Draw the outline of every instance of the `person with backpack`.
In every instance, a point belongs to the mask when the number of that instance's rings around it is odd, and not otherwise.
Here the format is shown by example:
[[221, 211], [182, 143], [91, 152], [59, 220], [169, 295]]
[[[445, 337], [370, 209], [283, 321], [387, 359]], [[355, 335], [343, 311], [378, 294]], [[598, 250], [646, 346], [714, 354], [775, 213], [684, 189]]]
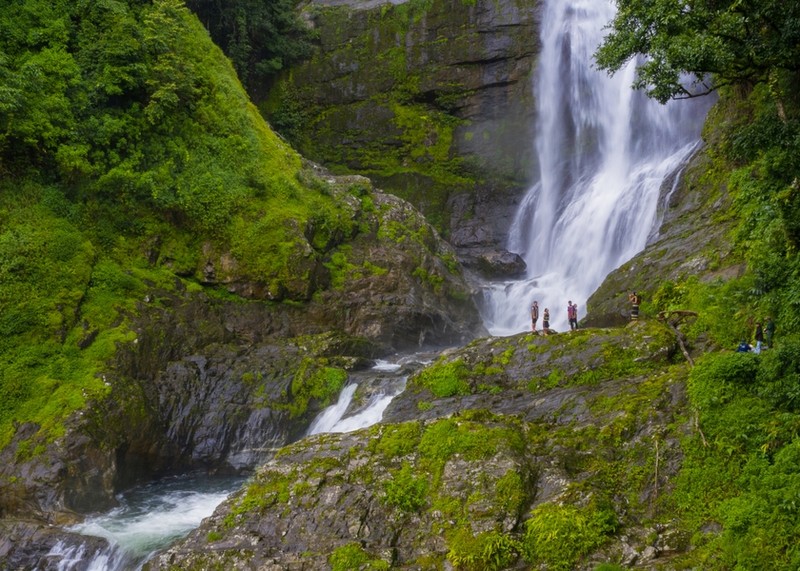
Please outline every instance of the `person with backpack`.
[[532, 326], [532, 331], [536, 333], [536, 327], [539, 315], [538, 302], [534, 300], [532, 305], [530, 311]]
[[577, 305], [572, 303], [571, 300], [568, 303], [567, 311], [570, 328], [573, 331], [578, 329], [577, 314]]
[[543, 314], [543, 332], [546, 336], [549, 332], [549, 326], [550, 316], [549, 309], [545, 307]]
[[771, 317], [767, 317], [765, 327], [765, 339], [767, 348], [772, 348], [773, 344], [773, 338], [775, 330], [775, 324]]

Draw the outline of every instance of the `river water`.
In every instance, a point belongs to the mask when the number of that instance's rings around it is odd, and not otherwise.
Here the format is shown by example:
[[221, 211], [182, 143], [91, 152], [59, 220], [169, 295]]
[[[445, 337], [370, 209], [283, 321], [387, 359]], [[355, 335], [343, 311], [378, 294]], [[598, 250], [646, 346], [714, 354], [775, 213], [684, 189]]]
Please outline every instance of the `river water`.
[[[119, 506], [107, 513], [88, 518], [82, 523], [67, 529], [78, 534], [107, 539], [108, 547], [100, 549], [90, 547], [91, 543], [63, 541], [55, 545], [45, 557], [41, 569], [49, 571], [128, 571], [140, 569], [152, 554], [186, 535], [214, 511], [218, 505], [245, 483], [245, 477], [218, 477], [199, 473], [164, 479], [126, 492], [118, 497]], [[430, 355], [397, 356], [395, 362], [379, 359], [370, 370], [351, 374], [351, 381], [342, 391], [337, 402], [323, 410], [310, 425], [307, 435], [329, 432], [347, 432], [370, 426], [380, 421], [384, 411], [393, 398], [404, 389], [407, 377], [400, 369], [405, 365], [429, 362]], [[360, 385], [369, 394], [364, 403], [357, 403], [353, 400]]]
[[[603, 27], [613, 16], [613, 4], [602, 0], [545, 0], [542, 30], [542, 51], [534, 85], [538, 102], [535, 141], [540, 166], [535, 182], [523, 200], [510, 233], [508, 250], [522, 254], [529, 268], [524, 279], [490, 284], [485, 287], [482, 311], [487, 328], [495, 335], [507, 335], [530, 329], [528, 306], [536, 298], [541, 308], [550, 307], [552, 328], [565, 330], [567, 300], [578, 303], [580, 316], [587, 298], [609, 272], [642, 249], [653, 232], [662, 181], [681, 167], [699, 142], [699, 132], [708, 103], [675, 102], [663, 107], [628, 89], [633, 80], [633, 64], [612, 78], [592, 67], [592, 54], [603, 37]], [[62, 571], [109, 571], [138, 569], [154, 551], [165, 547], [199, 525], [230, 494], [241, 486], [244, 478], [217, 478], [195, 474], [149, 484], [121, 495], [119, 507], [70, 529], [78, 533], [106, 538], [110, 547], [94, 552], [82, 543], [56, 545], [48, 556], [47, 569]], [[399, 362], [378, 362], [369, 375], [351, 380], [336, 403], [321, 413], [310, 426], [308, 434], [351, 431], [378, 423], [392, 398], [406, 387]], [[365, 404], [355, 407], [354, 394], [365, 382], [372, 388]]]

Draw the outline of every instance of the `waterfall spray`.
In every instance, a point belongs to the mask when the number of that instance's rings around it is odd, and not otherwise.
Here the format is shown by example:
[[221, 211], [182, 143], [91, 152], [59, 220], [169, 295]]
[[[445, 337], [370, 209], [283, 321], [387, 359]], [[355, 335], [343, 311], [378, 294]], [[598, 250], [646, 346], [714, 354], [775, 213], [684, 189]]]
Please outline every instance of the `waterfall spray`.
[[552, 329], [567, 330], [567, 300], [577, 302], [582, 317], [586, 300], [609, 272], [643, 249], [656, 221], [656, 208], [662, 182], [684, 164], [699, 141], [699, 130], [709, 102], [674, 101], [664, 106], [631, 89], [635, 74], [635, 61], [612, 77], [594, 67], [593, 54], [603, 37], [603, 27], [614, 17], [613, 3], [600, 0], [546, 0], [541, 31], [542, 52], [534, 81], [537, 105], [535, 144], [539, 167], [534, 183], [522, 201], [509, 234], [508, 249], [523, 256], [527, 264], [527, 274], [523, 280], [491, 284], [485, 291], [483, 313], [488, 330], [498, 336], [530, 330], [529, 309], [533, 300], [550, 309]]

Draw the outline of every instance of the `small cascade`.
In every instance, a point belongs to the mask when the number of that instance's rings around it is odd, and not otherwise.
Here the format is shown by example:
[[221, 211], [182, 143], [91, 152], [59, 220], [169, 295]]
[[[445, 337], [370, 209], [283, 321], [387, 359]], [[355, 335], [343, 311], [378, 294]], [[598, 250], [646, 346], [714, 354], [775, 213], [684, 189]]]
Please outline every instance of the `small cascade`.
[[579, 318], [585, 314], [585, 302], [609, 272], [631, 258], [645, 246], [657, 219], [657, 205], [663, 182], [682, 168], [699, 142], [700, 129], [711, 100], [675, 101], [662, 105], [631, 89], [635, 74], [635, 61], [612, 77], [594, 68], [592, 55], [603, 39], [603, 28], [614, 16], [613, 2], [598, 0], [545, 0], [541, 32], [542, 51], [535, 77], [536, 106], [535, 145], [539, 166], [536, 180], [522, 201], [509, 233], [508, 250], [522, 255], [528, 267], [525, 279], [491, 284], [484, 289], [482, 313], [487, 327], [493, 335], [507, 335], [531, 330], [529, 309], [534, 299], [540, 306], [539, 329], [544, 308], [549, 308], [551, 329], [567, 330], [567, 301], [574, 301], [579, 307]]
[[393, 364], [386, 361], [379, 361], [365, 376], [378, 378], [379, 385], [369, 398], [366, 404], [353, 411], [353, 399], [359, 383], [351, 383], [343, 389], [337, 402], [323, 410], [314, 420], [307, 431], [307, 435], [338, 432], [348, 432], [371, 426], [381, 420], [383, 413], [390, 403], [392, 399], [404, 390], [407, 377], [403, 375], [399, 376], [388, 376], [384, 373], [394, 373], [401, 368], [401, 364]]
[[[59, 541], [44, 557], [40, 571], [129, 571], [141, 569], [149, 557], [195, 529], [231, 493], [239, 489], [245, 479], [241, 477], [220, 478], [203, 475], [186, 475], [155, 482], [127, 492], [119, 497], [120, 506], [103, 515], [91, 518], [66, 530], [75, 534], [73, 541]], [[346, 432], [370, 426], [380, 421], [384, 411], [394, 397], [404, 390], [407, 377], [404, 366], [429, 362], [431, 355], [406, 356], [395, 362], [380, 360], [370, 369], [352, 375], [353, 381], [343, 389], [336, 404], [324, 409], [311, 424], [307, 434], [330, 432]], [[251, 417], [243, 430], [239, 445], [231, 455], [243, 462], [272, 454], [271, 444], [278, 436], [259, 428], [269, 424], [266, 417], [256, 415]], [[353, 402], [359, 385], [367, 395], [365, 404]]]

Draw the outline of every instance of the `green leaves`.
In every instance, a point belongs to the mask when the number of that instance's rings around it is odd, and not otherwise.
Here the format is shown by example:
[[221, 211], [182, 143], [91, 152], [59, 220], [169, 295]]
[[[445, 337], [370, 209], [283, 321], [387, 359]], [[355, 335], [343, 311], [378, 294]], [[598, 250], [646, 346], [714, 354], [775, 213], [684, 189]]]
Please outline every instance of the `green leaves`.
[[[745, 3], [736, 0], [718, 1], [706, 0], [677, 2], [673, 0], [617, 0], [618, 11], [609, 28], [610, 32], [595, 54], [599, 66], [613, 73], [632, 59], [643, 56], [647, 59], [637, 67], [639, 74], [634, 86], [647, 91], [648, 95], [662, 102], [672, 99], [705, 93], [721, 85], [745, 82], [765, 82], [774, 69], [796, 69], [800, 58], [800, 7], [795, 3], [786, 3], [780, 0], [763, 0]], [[715, 76], [713, 87], [706, 77], [709, 73]], [[691, 74], [695, 78], [689, 80], [684, 74]]]
[[208, 29], [216, 44], [220, 46], [231, 59], [240, 78], [251, 93], [259, 90], [271, 81], [275, 74], [290, 64], [309, 56], [312, 50], [315, 34], [298, 16], [295, 10], [296, 0], [234, 0], [223, 2], [212, 0], [187, 0], [186, 5], [195, 12]]

